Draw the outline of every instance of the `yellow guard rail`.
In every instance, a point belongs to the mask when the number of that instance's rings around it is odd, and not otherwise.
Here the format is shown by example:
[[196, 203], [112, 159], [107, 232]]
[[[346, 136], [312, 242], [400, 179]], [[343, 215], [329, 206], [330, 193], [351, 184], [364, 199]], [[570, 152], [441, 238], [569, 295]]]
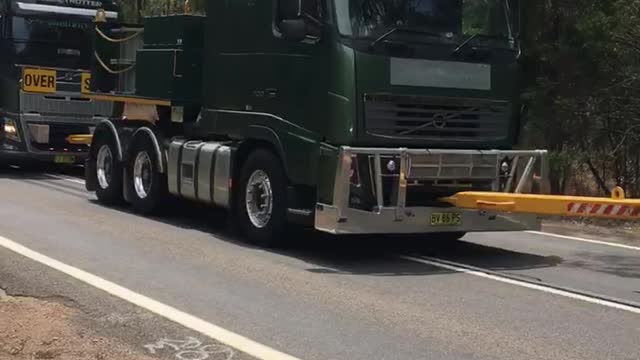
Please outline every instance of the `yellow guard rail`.
[[460, 208], [469, 209], [491, 210], [500, 212], [523, 213], [569, 217], [581, 217], [604, 218], [624, 220], [640, 220], [640, 199], [626, 199], [623, 188], [616, 187], [612, 192], [611, 198], [567, 196], [508, 193], [480, 192], [462, 192], [440, 200]]

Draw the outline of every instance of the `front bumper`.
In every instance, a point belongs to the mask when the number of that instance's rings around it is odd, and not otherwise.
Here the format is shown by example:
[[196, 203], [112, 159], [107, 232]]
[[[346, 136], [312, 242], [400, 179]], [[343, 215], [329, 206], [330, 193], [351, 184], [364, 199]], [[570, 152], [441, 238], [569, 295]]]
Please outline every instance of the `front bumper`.
[[[541, 220], [537, 215], [509, 214], [501, 214], [494, 212], [469, 210], [453, 208], [427, 207], [403, 208], [401, 217], [398, 208], [385, 208], [377, 212], [369, 212], [350, 208], [341, 210], [334, 206], [319, 204], [316, 210], [316, 216], [315, 223], [318, 230], [334, 234], [410, 234], [456, 232], [491, 232], [537, 230], [541, 230]], [[430, 219], [432, 215], [443, 211], [461, 214], [461, 224], [454, 226], [430, 226]]]
[[36, 162], [55, 164], [82, 164], [88, 155], [89, 145], [77, 145], [68, 141], [69, 135], [82, 134], [90, 134], [95, 122], [94, 118], [82, 119], [51, 118], [33, 114], [6, 114], [0, 123], [1, 126], [4, 121], [13, 121], [17, 128], [17, 134], [13, 138], [6, 136], [0, 139], [0, 158], [5, 162], [17, 164]]
[[[55, 164], [55, 163], [76, 165], [77, 164], [83, 164], [88, 155], [88, 152], [68, 154], [70, 153], [44, 152], [36, 152], [9, 150], [4, 150], [0, 149], [0, 161], [14, 165], [18, 165], [26, 163], [44, 163]], [[63, 157], [72, 157], [74, 161], [65, 162], [58, 162]]]
[[[505, 151], [401, 149], [340, 147], [338, 154], [338, 162], [333, 190], [333, 204], [317, 203], [315, 213], [315, 226], [317, 230], [335, 234], [409, 234], [455, 232], [481, 232], [537, 230], [541, 229], [541, 220], [538, 215], [463, 209], [451, 207], [444, 203], [436, 206], [407, 206], [414, 199], [409, 199], [407, 189], [410, 183], [421, 181], [482, 181], [491, 185], [492, 191], [513, 192], [522, 192], [535, 187], [531, 179], [537, 178], [539, 183], [545, 183], [547, 168], [545, 151]], [[376, 205], [369, 211], [351, 206], [350, 193], [353, 188], [352, 179], [352, 164], [358, 156], [364, 156], [372, 160], [371, 173], [372, 189]], [[399, 162], [394, 188], [383, 187], [383, 177], [382, 160], [391, 157]], [[443, 213], [459, 215], [460, 221], [446, 225], [432, 225], [431, 216]], [[506, 172], [500, 169], [506, 158], [510, 165]], [[394, 193], [390, 198], [388, 192]]]

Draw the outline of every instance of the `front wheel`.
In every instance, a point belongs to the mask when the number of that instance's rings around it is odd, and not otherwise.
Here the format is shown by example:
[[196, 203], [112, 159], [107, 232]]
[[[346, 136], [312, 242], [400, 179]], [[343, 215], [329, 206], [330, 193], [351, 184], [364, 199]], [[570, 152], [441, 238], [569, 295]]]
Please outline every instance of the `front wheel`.
[[236, 196], [235, 208], [237, 213], [240, 228], [251, 241], [257, 245], [269, 247], [276, 247], [284, 244], [285, 236], [287, 201], [287, 182], [280, 160], [269, 151], [262, 149], [252, 152], [241, 169], [238, 192]]
[[166, 200], [168, 192], [166, 176], [160, 172], [158, 167], [159, 159], [155, 148], [150, 140], [145, 137], [134, 142], [128, 167], [128, 191], [131, 203], [135, 211], [144, 214], [151, 214], [157, 212]]
[[122, 176], [123, 168], [117, 157], [117, 149], [112, 137], [108, 136], [99, 136], [93, 144], [97, 149], [95, 156], [95, 167], [97, 183], [96, 191], [96, 195], [99, 201], [104, 204], [113, 205], [119, 204], [123, 202], [123, 193]]

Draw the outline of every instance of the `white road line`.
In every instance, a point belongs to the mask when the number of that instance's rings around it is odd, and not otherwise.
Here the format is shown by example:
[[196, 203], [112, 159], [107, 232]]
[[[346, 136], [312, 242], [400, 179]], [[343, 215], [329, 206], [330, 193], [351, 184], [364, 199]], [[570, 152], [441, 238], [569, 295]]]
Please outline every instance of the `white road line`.
[[85, 181], [81, 179], [67, 176], [45, 173], [44, 175], [51, 178], [61, 180], [67, 181], [83, 185], [84, 186], [85, 185]]
[[0, 236], [0, 246], [59, 271], [110, 294], [154, 313], [190, 329], [201, 333], [224, 344], [257, 358], [268, 360], [276, 359], [289, 360], [299, 360], [294, 357], [247, 338], [177, 309], [140, 294], [92, 274], [64, 263], [32, 250], [9, 239]]
[[640, 247], [622, 244], [596, 240], [589, 239], [571, 236], [562, 235], [551, 233], [536, 231], [527, 231], [528, 233], [538, 235], [544, 236], [548, 236], [570, 240], [583, 242], [595, 244], [621, 248], [631, 250], [640, 251]]
[[638, 314], [640, 314], [640, 308], [605, 300], [555, 288], [535, 284], [495, 275], [476, 270], [466, 268], [464, 264], [457, 264], [448, 260], [446, 264], [433, 258], [427, 257], [422, 258], [410, 256], [400, 255], [399, 257], [405, 260], [425, 264], [452, 271], [475, 276], [491, 280], [552, 294], [586, 302]]

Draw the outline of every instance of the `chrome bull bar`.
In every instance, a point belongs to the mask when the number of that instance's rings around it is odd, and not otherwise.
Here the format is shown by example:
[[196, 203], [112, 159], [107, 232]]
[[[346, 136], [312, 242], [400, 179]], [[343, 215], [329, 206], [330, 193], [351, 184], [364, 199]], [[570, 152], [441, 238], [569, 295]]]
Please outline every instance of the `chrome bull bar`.
[[[547, 180], [548, 175], [547, 150], [522, 151], [484, 150], [413, 149], [403, 148], [359, 148], [346, 146], [339, 149], [332, 204], [317, 204], [315, 224], [318, 230], [334, 233], [421, 233], [455, 231], [516, 231], [540, 228], [540, 221], [536, 215], [504, 214], [457, 209], [464, 219], [463, 223], [444, 228], [430, 226], [424, 217], [441, 211], [448, 206], [407, 206], [408, 187], [411, 182], [422, 181], [438, 182], [449, 181], [481, 181], [490, 185], [491, 191], [520, 193], [525, 192], [547, 193], [548, 189]], [[370, 211], [350, 207], [351, 183], [353, 164], [359, 156], [364, 156], [373, 161], [373, 166], [369, 166], [375, 207]], [[383, 161], [392, 161], [396, 170], [395, 195], [393, 201], [385, 203], [386, 196], [383, 186]]]

